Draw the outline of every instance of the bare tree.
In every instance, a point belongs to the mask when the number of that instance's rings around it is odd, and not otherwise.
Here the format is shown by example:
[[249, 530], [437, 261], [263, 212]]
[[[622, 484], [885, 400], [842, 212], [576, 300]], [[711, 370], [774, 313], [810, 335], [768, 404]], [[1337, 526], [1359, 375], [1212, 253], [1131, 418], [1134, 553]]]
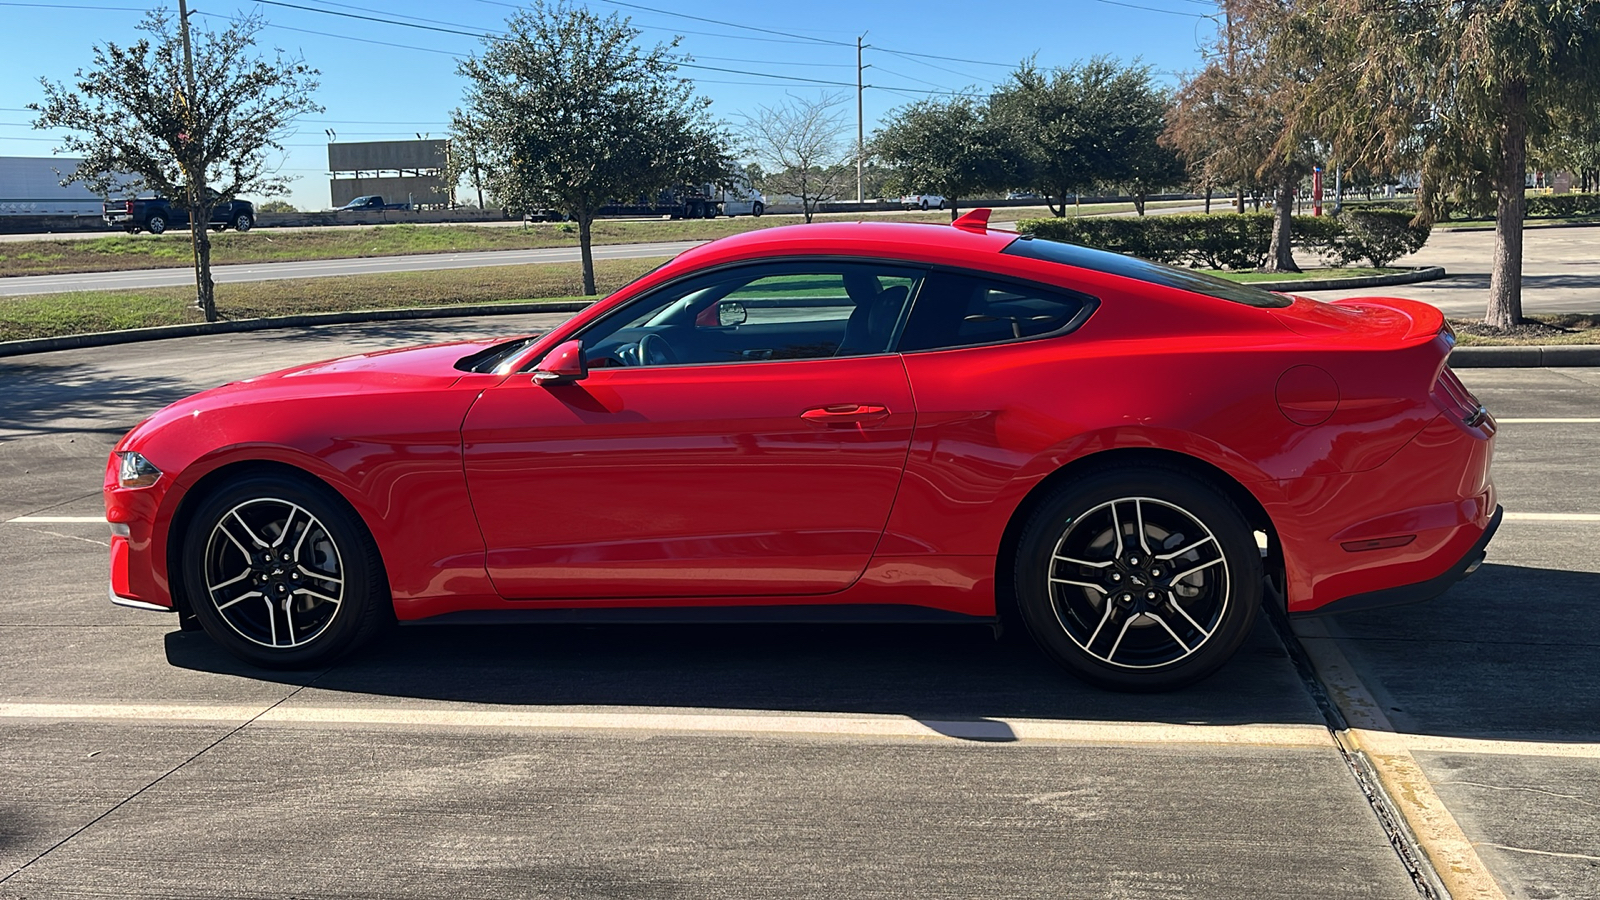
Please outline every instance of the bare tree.
[[854, 183], [856, 154], [854, 142], [846, 139], [848, 127], [841, 109], [843, 98], [838, 95], [824, 95], [811, 99], [791, 96], [776, 106], [761, 106], [755, 116], [746, 116], [745, 136], [752, 154], [765, 173], [757, 187], [767, 193], [789, 194], [800, 198], [806, 222], [811, 222], [818, 205], [839, 196]]
[[268, 165], [269, 152], [284, 149], [279, 142], [298, 115], [323, 109], [309, 98], [318, 85], [316, 70], [278, 50], [271, 61], [252, 52], [265, 20], [255, 14], [233, 20], [223, 31], [183, 28], [163, 6], [150, 11], [138, 28], [149, 35], [124, 48], [110, 42], [95, 47], [92, 67], [76, 71], [74, 87], [41, 79], [45, 100], [27, 107], [38, 114], [33, 127], [69, 130], [57, 151], [84, 157], [69, 181], [81, 181], [105, 195], [115, 190], [151, 190], [187, 207], [194, 246], [197, 304], [209, 322], [217, 319], [206, 225], [216, 207], [244, 193], [282, 194], [290, 180]]

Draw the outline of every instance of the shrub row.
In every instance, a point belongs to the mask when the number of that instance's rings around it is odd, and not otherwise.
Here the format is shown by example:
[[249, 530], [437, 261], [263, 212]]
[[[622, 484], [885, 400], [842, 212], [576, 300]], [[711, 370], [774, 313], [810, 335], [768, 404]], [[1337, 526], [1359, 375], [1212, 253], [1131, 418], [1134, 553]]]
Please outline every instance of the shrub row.
[[1600, 216], [1600, 193], [1574, 193], [1572, 194], [1538, 194], [1527, 198], [1527, 218], [1556, 218]]
[[[1252, 269], [1265, 265], [1274, 221], [1271, 212], [1237, 214], [1032, 219], [1019, 222], [1019, 230], [1037, 237], [1094, 247], [1174, 265], [1219, 269]], [[1373, 209], [1346, 212], [1338, 217], [1294, 216], [1291, 234], [1296, 250], [1312, 252], [1341, 267], [1364, 260], [1379, 268], [1421, 248], [1432, 231], [1428, 225], [1411, 225], [1412, 214], [1402, 210]]]

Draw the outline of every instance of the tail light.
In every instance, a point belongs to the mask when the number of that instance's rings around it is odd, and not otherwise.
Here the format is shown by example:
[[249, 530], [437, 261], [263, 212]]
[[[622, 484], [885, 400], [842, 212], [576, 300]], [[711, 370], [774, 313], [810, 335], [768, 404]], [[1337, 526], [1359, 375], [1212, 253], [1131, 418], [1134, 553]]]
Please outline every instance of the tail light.
[[1433, 393], [1436, 403], [1447, 413], [1458, 419], [1462, 424], [1469, 428], [1476, 428], [1485, 424], [1489, 418], [1488, 412], [1482, 404], [1466, 387], [1449, 367], [1445, 365], [1435, 383]]

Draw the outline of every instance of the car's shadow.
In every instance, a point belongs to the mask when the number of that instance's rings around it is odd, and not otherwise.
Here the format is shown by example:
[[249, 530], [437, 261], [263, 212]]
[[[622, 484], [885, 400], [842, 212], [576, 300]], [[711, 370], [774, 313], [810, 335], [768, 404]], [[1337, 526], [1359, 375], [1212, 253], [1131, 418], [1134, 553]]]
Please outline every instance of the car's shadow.
[[1427, 603], [1339, 617], [1335, 626], [1385, 692], [1389, 715], [1399, 730], [1436, 735], [1571, 742], [1600, 742], [1600, 573], [1489, 564], [1436, 600]]
[[[315, 678], [309, 690], [419, 699], [542, 706], [671, 707], [678, 708], [900, 714], [927, 721], [1008, 717], [1188, 723], [1321, 722], [1270, 627], [1263, 620], [1234, 660], [1216, 676], [1188, 690], [1168, 694], [1122, 695], [1087, 687], [1048, 661], [1025, 635], [1008, 633], [998, 642], [989, 628], [976, 626], [805, 625], [701, 626], [678, 625], [409, 627], [397, 629], [375, 647]], [[300, 684], [305, 678], [241, 665], [201, 633], [168, 634], [168, 660], [178, 667]]]
[[[1085, 686], [1055, 667], [1022, 635], [1010, 633], [997, 642], [988, 628], [956, 626], [460, 626], [399, 628], [370, 650], [314, 678], [309, 689], [336, 703], [339, 694], [513, 705], [643, 707], [901, 714], [930, 722], [991, 717], [1189, 723], [1322, 723], [1278, 638], [1263, 617], [1237, 657], [1212, 678], [1180, 692], [1146, 695], [1112, 693]], [[1397, 706], [1391, 713], [1402, 730], [1462, 737], [1531, 737], [1563, 741], [1600, 742], [1600, 574], [1487, 565], [1474, 576], [1430, 603], [1339, 617], [1338, 624], [1368, 664], [1364, 672]], [[276, 673], [240, 664], [199, 632], [167, 635], [167, 659], [177, 667], [294, 684], [305, 683], [304, 674]]]

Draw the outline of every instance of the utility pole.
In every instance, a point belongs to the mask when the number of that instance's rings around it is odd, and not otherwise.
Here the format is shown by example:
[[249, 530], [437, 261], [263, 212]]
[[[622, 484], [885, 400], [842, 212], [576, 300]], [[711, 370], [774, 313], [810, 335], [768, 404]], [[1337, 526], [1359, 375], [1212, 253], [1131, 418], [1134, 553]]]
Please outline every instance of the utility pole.
[[[185, 75], [185, 91], [184, 102], [186, 125], [182, 147], [188, 215], [190, 227], [192, 252], [198, 261], [200, 254], [201, 229], [205, 227], [196, 214], [197, 200], [196, 175], [192, 162], [192, 148], [195, 137], [195, 108], [196, 82], [192, 54], [187, 4], [186, 0], [179, 0], [180, 27]], [[202, 267], [196, 264], [196, 307], [201, 310], [207, 322], [216, 321], [215, 308], [203, 281]]]
[[857, 204], [864, 204], [864, 112], [863, 97], [864, 93], [862, 56], [864, 32], [857, 40], [857, 83], [858, 117], [858, 137], [856, 149], [857, 165]]

